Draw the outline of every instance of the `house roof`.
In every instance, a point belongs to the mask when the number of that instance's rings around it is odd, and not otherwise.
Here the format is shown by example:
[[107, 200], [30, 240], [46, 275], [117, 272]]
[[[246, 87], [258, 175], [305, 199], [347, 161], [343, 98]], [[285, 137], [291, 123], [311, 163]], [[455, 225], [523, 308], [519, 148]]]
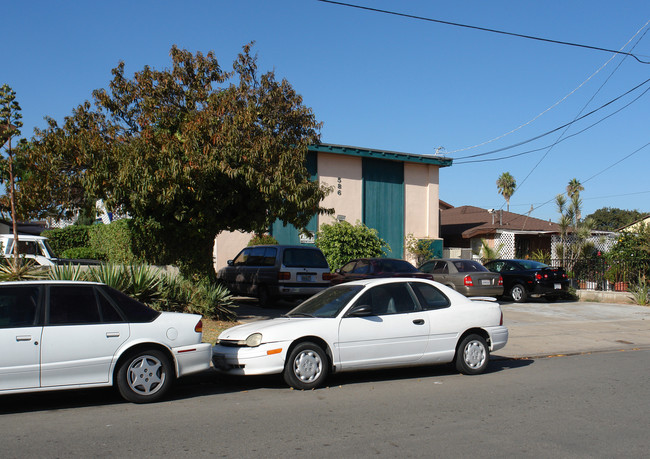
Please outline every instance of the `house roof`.
[[643, 223], [647, 225], [650, 225], [650, 215], [647, 215], [643, 217], [630, 224], [624, 226], [616, 230], [617, 232], [628, 231], [633, 231], [639, 228], [642, 222]]
[[363, 148], [358, 147], [329, 144], [319, 144], [317, 145], [312, 145], [308, 147], [309, 151], [339, 154], [362, 157], [391, 160], [396, 161], [436, 165], [442, 167], [448, 167], [452, 165], [453, 159], [442, 156], [432, 155], [425, 155]]
[[560, 227], [556, 223], [506, 211], [499, 210], [491, 212], [482, 208], [471, 206], [461, 206], [441, 210], [441, 237], [461, 234], [464, 239], [506, 231], [520, 233], [560, 233]]

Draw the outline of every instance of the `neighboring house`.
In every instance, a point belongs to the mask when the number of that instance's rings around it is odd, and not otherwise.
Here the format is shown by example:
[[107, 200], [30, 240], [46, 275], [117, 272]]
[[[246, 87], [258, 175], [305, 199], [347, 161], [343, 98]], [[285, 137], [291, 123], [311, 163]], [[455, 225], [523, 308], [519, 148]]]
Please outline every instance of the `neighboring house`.
[[[388, 242], [392, 250], [391, 257], [404, 258], [404, 239], [410, 234], [419, 239], [435, 240], [441, 252], [442, 242], [439, 238], [439, 169], [452, 165], [452, 159], [433, 155], [422, 155], [328, 144], [309, 146], [307, 158], [307, 168], [314, 180], [334, 189], [322, 202], [323, 207], [335, 209], [334, 216], [318, 215], [313, 217], [306, 229], [315, 234], [321, 224], [344, 220], [352, 224], [358, 221], [377, 230], [380, 237]], [[215, 268], [220, 269], [248, 243], [252, 235], [248, 233], [230, 232], [221, 234], [215, 239], [214, 252]], [[314, 241], [300, 236], [299, 229], [292, 226], [284, 226], [278, 220], [268, 231], [282, 244], [310, 244]]]
[[650, 215], [640, 219], [633, 223], [623, 227], [617, 230], [619, 232], [635, 232], [639, 230], [642, 224], [643, 224], [648, 227], [650, 227]]
[[[491, 248], [500, 248], [499, 254], [500, 258], [525, 258], [530, 257], [532, 253], [540, 250], [550, 254], [552, 258], [556, 258], [556, 249], [560, 242], [560, 226], [553, 222], [502, 210], [484, 209], [472, 206], [461, 206], [441, 209], [441, 236], [444, 241], [444, 247], [452, 252], [444, 255], [470, 258], [471, 254], [481, 253], [482, 240], [486, 240]], [[593, 231], [590, 240], [598, 250], [607, 251], [612, 247], [616, 240], [615, 233], [599, 231]], [[458, 249], [455, 254], [452, 249]]]

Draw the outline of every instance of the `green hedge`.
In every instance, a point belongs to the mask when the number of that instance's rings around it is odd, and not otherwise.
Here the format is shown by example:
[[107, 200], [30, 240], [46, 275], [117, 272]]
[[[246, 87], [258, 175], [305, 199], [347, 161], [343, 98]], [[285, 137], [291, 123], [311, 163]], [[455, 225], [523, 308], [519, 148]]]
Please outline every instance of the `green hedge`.
[[42, 236], [47, 237], [50, 245], [56, 254], [60, 257], [66, 251], [73, 248], [84, 247], [89, 247], [89, 232], [92, 226], [74, 225], [63, 228], [43, 231]]
[[115, 221], [107, 225], [93, 225], [89, 234], [89, 247], [99, 253], [106, 254], [104, 259], [112, 263], [125, 264], [130, 264], [138, 261], [132, 250], [132, 232], [130, 228], [129, 220], [124, 219]]
[[61, 258], [70, 259], [79, 259], [102, 260], [106, 260], [107, 258], [105, 253], [96, 251], [96, 250], [90, 247], [75, 247], [66, 250], [60, 254], [58, 254]]

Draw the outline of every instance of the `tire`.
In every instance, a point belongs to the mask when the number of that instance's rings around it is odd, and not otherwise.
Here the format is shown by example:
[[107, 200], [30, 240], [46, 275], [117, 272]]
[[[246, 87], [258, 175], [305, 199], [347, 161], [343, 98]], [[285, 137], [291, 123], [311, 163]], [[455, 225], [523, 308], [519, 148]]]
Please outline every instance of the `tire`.
[[258, 300], [259, 306], [264, 307], [268, 307], [273, 305], [274, 301], [270, 294], [268, 286], [262, 285], [258, 287]]
[[515, 284], [512, 288], [510, 292], [510, 295], [515, 303], [522, 303], [526, 301], [528, 297], [528, 294], [524, 286], [520, 284]]
[[479, 335], [472, 334], [465, 337], [461, 342], [457, 349], [455, 362], [457, 370], [462, 374], [471, 375], [480, 374], [486, 370], [489, 360], [489, 349], [484, 338]]
[[158, 350], [150, 349], [136, 352], [128, 357], [121, 365], [117, 374], [117, 383], [118, 389], [123, 398], [134, 403], [145, 403], [156, 402], [165, 396], [172, 384], [175, 376], [172, 364], [166, 354]]
[[307, 390], [316, 388], [322, 385], [329, 373], [329, 362], [326, 354], [320, 346], [311, 342], [303, 342], [294, 347], [285, 363], [285, 366], [283, 374], [285, 382], [291, 387], [302, 390]]

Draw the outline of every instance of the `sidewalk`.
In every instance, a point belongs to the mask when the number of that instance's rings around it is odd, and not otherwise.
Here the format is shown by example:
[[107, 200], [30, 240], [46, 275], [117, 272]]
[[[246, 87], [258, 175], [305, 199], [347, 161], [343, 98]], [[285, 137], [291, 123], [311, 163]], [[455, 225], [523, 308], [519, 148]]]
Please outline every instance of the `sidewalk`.
[[494, 356], [510, 358], [537, 357], [605, 351], [644, 349], [650, 349], [650, 307], [624, 304], [581, 302], [567, 302], [549, 303], [540, 302], [524, 304], [503, 303], [504, 323], [509, 329], [509, 341], [505, 348], [495, 352]]

